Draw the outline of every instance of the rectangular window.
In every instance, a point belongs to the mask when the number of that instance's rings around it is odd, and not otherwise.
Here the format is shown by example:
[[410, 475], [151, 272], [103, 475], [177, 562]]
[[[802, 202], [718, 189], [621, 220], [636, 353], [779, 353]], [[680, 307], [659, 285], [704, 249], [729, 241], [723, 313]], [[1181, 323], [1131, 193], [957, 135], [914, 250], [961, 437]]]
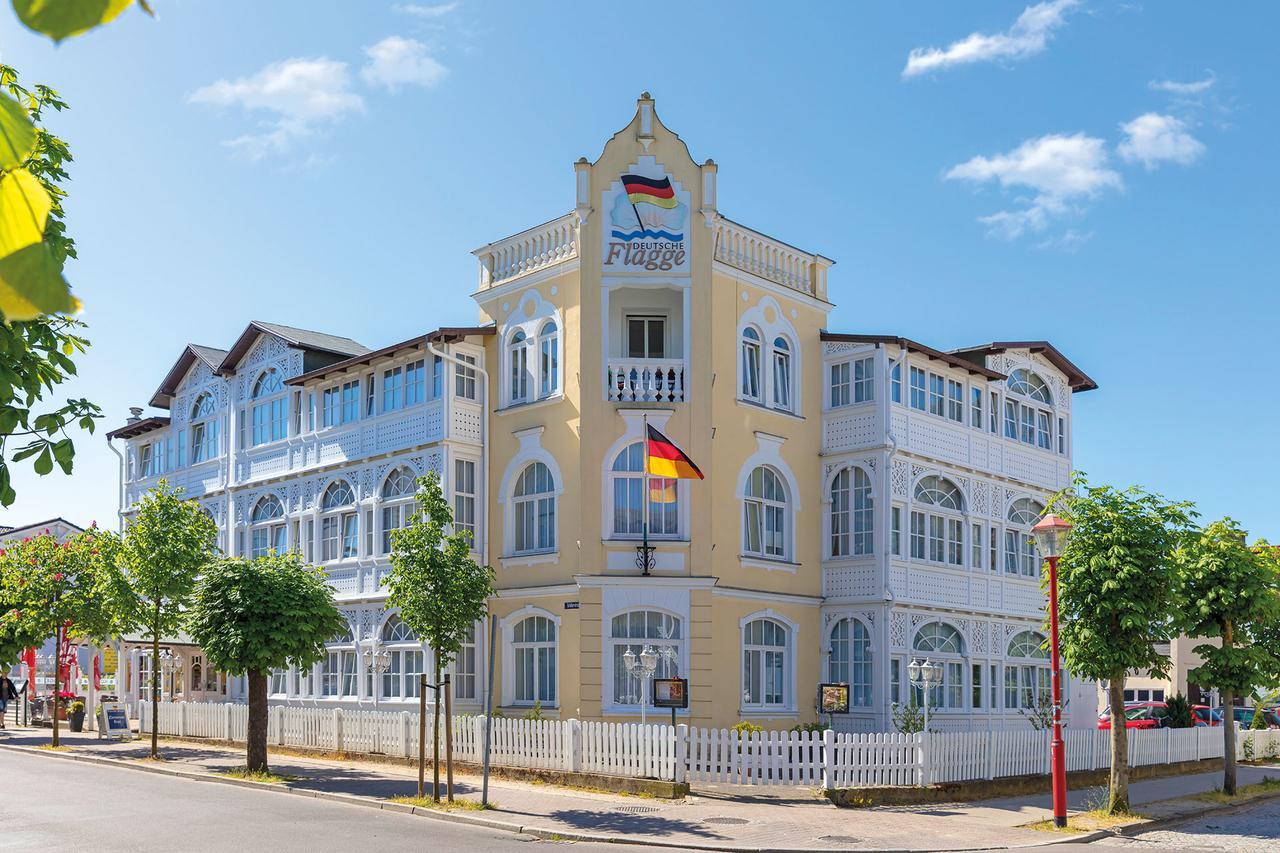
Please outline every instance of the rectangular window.
[[368, 374], [366, 378], [366, 406], [365, 417], [373, 417], [376, 413], [376, 393], [375, 378], [374, 374]]
[[929, 410], [931, 414], [942, 416], [946, 414], [944, 387], [944, 378], [940, 375], [929, 373]]
[[405, 366], [405, 379], [404, 383], [405, 405], [412, 405], [422, 402], [425, 398], [425, 360], [420, 359]]
[[926, 399], [926, 375], [924, 371], [915, 367], [910, 367], [910, 407], [923, 411], [927, 410]]
[[384, 504], [382, 513], [381, 553], [391, 554], [393, 546], [393, 532], [408, 526], [408, 521], [417, 506], [414, 502], [408, 502], [388, 506]]
[[891, 509], [891, 553], [896, 556], [901, 556], [901, 508], [894, 505]]
[[1011, 574], [1018, 574], [1019, 550], [1019, 533], [1014, 530], [1005, 530], [1005, 572]]
[[473, 701], [478, 700], [477, 681], [477, 647], [475, 637], [475, 629], [473, 625], [465, 636], [453, 663], [453, 678], [454, 698], [458, 700]]
[[339, 679], [341, 671], [341, 652], [328, 652], [322, 662], [322, 668], [320, 678], [320, 695], [327, 697], [339, 696]]
[[302, 552], [305, 560], [309, 562], [313, 561], [314, 557], [314, 537], [315, 529], [313, 520], [307, 520], [305, 524], [305, 534], [302, 543]]
[[973, 524], [971, 532], [972, 539], [971, 546], [971, 552], [972, 568], [978, 569], [982, 568], [983, 549], [982, 544], [983, 525], [979, 524]]
[[359, 417], [360, 395], [360, 382], [355, 380], [342, 384], [342, 423], [348, 423], [357, 421]]
[[1065, 432], [1065, 419], [1060, 416], [1057, 420], [1057, 431], [1058, 453], [1064, 455], [1066, 454]]
[[1018, 677], [1018, 667], [1009, 665], [1004, 668], [1004, 681], [1005, 689], [1004, 708], [1011, 710], [1021, 707], [1019, 700]]
[[973, 428], [982, 429], [984, 425], [983, 416], [983, 405], [984, 391], [979, 387], [973, 387], [971, 390], [971, 401], [970, 424]]
[[895, 657], [890, 659], [890, 695], [891, 703], [900, 703], [902, 700], [902, 676], [903, 662], [901, 658]]
[[1038, 447], [1048, 450], [1052, 449], [1050, 428], [1051, 420], [1051, 415], [1047, 412], [1039, 410], [1036, 414], [1036, 442]]
[[874, 357], [867, 357], [854, 362], [853, 381], [853, 403], [859, 403], [868, 402], [874, 400]]
[[473, 460], [455, 459], [454, 500], [454, 524], [456, 532], [467, 532], [475, 543], [475, 510], [476, 498], [475, 478], [476, 464]]
[[851, 390], [850, 363], [845, 362], [838, 364], [832, 364], [830, 370], [831, 380], [830, 406], [833, 408], [848, 405], [851, 399]]
[[892, 366], [890, 373], [890, 378], [891, 400], [895, 403], [902, 403], [902, 366], [900, 362]]
[[991, 571], [999, 571], [997, 553], [999, 537], [998, 528], [994, 525], [989, 528], [988, 545], [988, 563], [987, 568]]
[[941, 516], [931, 515], [928, 517], [929, 523], [929, 560], [936, 562], [945, 562], [945, 545], [944, 520]]
[[307, 397], [307, 427], [308, 431], [314, 431], [316, 427], [316, 402], [314, 392], [308, 392]]
[[954, 380], [947, 380], [948, 400], [948, 409], [947, 416], [952, 420], [959, 423], [963, 423], [964, 417], [963, 384]]
[[396, 367], [383, 372], [383, 394], [382, 412], [388, 412], [398, 410], [404, 406], [404, 367]]
[[988, 681], [989, 687], [989, 706], [992, 711], [997, 710], [999, 701], [998, 665], [992, 664], [989, 668], [989, 677]]
[[341, 519], [337, 516], [331, 516], [323, 519], [321, 525], [321, 561], [327, 561], [337, 560], [339, 552]]
[[439, 399], [442, 395], [444, 367], [443, 360], [440, 356], [434, 356], [432, 364], [432, 399]]
[[971, 668], [972, 680], [971, 684], [972, 706], [975, 710], [983, 707], [984, 692], [983, 687], [983, 676], [984, 664], [973, 664]]
[[473, 367], [476, 363], [476, 357], [459, 354], [458, 359], [471, 367], [459, 365], [455, 365], [455, 394], [459, 399], [477, 400], [477, 370]]
[[998, 434], [998, 414], [999, 410], [998, 403], [998, 393], [993, 391], [989, 396], [989, 411], [988, 415], [989, 431], [993, 434]]
[[1021, 416], [1021, 429], [1020, 438], [1024, 443], [1031, 444], [1035, 444], [1035, 422], [1036, 411], [1026, 406], [1020, 406]]
[[294, 435], [298, 435], [302, 433], [303, 429], [302, 412], [304, 396], [301, 392], [296, 392], [291, 395], [293, 406], [292, 430]]
[[137, 477], [143, 478], [152, 476], [152, 445], [143, 445], [138, 448]]
[[665, 317], [632, 316], [627, 318], [627, 338], [628, 348], [627, 357], [633, 359], [637, 358], [660, 359], [665, 358]]
[[953, 565], [959, 566], [963, 565], [963, 522], [959, 519], [947, 519], [947, 562]]
[[925, 514], [912, 511], [910, 518], [909, 546], [911, 558], [924, 560], [926, 551], [925, 546]]
[[1018, 437], [1018, 406], [1016, 402], [1005, 400], [1004, 435], [1007, 438], [1016, 440]]
[[325, 428], [341, 424], [341, 388], [335, 387], [323, 390], [323, 412], [322, 423]]
[[374, 511], [370, 509], [365, 511], [365, 519], [364, 523], [365, 529], [365, 556], [372, 556], [374, 553]]

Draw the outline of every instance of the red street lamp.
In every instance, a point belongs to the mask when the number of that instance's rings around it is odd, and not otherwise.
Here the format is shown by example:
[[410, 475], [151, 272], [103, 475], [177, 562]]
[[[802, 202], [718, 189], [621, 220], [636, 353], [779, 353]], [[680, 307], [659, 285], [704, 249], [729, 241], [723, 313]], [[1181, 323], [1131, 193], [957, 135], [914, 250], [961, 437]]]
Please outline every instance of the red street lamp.
[[1049, 562], [1050, 580], [1051, 679], [1053, 720], [1053, 731], [1051, 745], [1051, 770], [1054, 823], [1056, 827], [1067, 827], [1066, 779], [1064, 745], [1062, 734], [1061, 713], [1062, 708], [1057, 575], [1057, 561], [1065, 549], [1072, 526], [1068, 521], [1054, 514], [1049, 514], [1040, 520], [1032, 529], [1040, 555]]

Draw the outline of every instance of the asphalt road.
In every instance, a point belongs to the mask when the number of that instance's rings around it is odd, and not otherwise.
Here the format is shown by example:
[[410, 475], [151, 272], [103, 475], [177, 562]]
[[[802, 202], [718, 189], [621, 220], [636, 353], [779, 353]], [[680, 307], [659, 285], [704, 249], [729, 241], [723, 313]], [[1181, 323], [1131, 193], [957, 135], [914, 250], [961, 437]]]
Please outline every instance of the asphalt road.
[[1209, 816], [1180, 825], [1172, 829], [1144, 833], [1132, 839], [1111, 838], [1100, 841], [1096, 846], [1108, 848], [1125, 847], [1137, 853], [1160, 850], [1197, 850], [1228, 851], [1232, 853], [1272, 853], [1280, 849], [1280, 800], [1269, 800], [1250, 807]]
[[[331, 802], [32, 755], [0, 751], [0, 850], [168, 851], [319, 851], [362, 849], [386, 853], [432, 849], [481, 851], [569, 847], [515, 834]], [[617, 845], [574, 844], [572, 851], [618, 851]]]

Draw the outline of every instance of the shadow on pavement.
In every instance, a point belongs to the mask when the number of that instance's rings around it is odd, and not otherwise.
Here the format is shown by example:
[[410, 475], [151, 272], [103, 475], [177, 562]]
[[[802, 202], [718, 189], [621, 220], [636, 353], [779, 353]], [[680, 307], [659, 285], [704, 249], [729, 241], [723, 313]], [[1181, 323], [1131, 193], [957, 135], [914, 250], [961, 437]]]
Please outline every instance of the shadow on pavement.
[[682, 833], [709, 839], [725, 839], [726, 837], [698, 822], [651, 815], [642, 815], [584, 810], [556, 810], [544, 816], [585, 831], [610, 832], [629, 835], [666, 836]]

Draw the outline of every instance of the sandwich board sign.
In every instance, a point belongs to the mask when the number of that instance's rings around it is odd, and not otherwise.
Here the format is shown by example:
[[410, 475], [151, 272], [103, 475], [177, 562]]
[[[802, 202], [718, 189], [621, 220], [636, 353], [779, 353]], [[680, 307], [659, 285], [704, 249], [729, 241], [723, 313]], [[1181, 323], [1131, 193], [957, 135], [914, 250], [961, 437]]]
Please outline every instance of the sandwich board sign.
[[99, 722], [98, 733], [99, 737], [118, 738], [126, 740], [131, 740], [133, 736], [131, 731], [127, 712], [123, 703], [115, 702], [102, 702], [99, 709]]

